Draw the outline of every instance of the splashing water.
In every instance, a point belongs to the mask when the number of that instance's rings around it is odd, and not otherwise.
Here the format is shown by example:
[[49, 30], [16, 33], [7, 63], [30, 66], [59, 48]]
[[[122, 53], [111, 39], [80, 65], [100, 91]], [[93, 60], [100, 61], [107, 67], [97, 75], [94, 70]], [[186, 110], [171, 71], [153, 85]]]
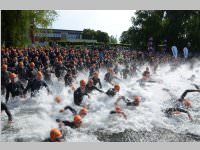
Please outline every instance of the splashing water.
[[[83, 99], [91, 105], [87, 116], [83, 120], [83, 126], [79, 129], [72, 129], [68, 127], [64, 127], [63, 131], [66, 131], [66, 142], [88, 142], [111, 141], [200, 141], [200, 93], [192, 93], [187, 95], [187, 98], [192, 100], [193, 107], [189, 110], [194, 119], [192, 123], [185, 115], [169, 118], [166, 117], [162, 110], [166, 108], [173, 107], [173, 101], [179, 98], [182, 93], [187, 89], [195, 89], [191, 84], [192, 83], [189, 79], [193, 73], [196, 77], [194, 83], [200, 85], [200, 64], [198, 60], [192, 69], [189, 68], [189, 64], [180, 65], [175, 71], [170, 72], [170, 65], [159, 66], [156, 74], [151, 74], [154, 79], [162, 80], [162, 83], [151, 83], [144, 88], [141, 88], [136, 81], [142, 76], [130, 77], [125, 80], [116, 80], [115, 82], [120, 84], [121, 89], [118, 95], [112, 98], [95, 90], [91, 95], [91, 99]], [[53, 76], [53, 84], [50, 88], [54, 94], [49, 96], [43, 88], [37, 97], [24, 99], [18, 98], [11, 99], [8, 103], [8, 107], [13, 115], [14, 123], [7, 125], [7, 117], [4, 112], [1, 115], [1, 141], [40, 141], [48, 137], [50, 129], [58, 126], [54, 119], [74, 120], [71, 112], [67, 111], [63, 113], [59, 113], [60, 109], [67, 105], [73, 106], [77, 111], [80, 108], [73, 104], [73, 92], [69, 88], [64, 86], [64, 81], [59, 81]], [[133, 109], [120, 102], [121, 107], [127, 115], [127, 120], [117, 116], [110, 116], [109, 112], [114, 109], [114, 103], [120, 94], [130, 98], [134, 95], [141, 95], [143, 100], [139, 107]], [[104, 92], [112, 86], [103, 81], [105, 71], [101, 69], [99, 76], [102, 82]], [[88, 79], [88, 73], [86, 72], [79, 73], [75, 84], [77, 88], [81, 79]], [[54, 98], [57, 94], [62, 97], [62, 102], [58, 104], [54, 102]], [[146, 66], [146, 64], [139, 69], [144, 70]], [[163, 90], [163, 88], [168, 88], [170, 92]], [[4, 100], [3, 95], [0, 99]]]

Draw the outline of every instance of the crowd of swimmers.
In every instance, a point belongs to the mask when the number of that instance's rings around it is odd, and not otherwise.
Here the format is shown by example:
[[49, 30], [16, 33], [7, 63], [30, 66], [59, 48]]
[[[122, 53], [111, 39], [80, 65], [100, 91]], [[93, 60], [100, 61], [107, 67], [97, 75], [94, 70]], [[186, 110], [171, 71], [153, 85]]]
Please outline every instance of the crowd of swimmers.
[[[150, 68], [148, 67], [143, 71], [139, 69], [145, 62], [148, 62], [154, 73], [155, 73], [159, 65], [169, 63], [173, 68], [177, 68], [181, 63], [185, 63], [185, 58], [175, 58], [169, 54], [162, 55], [156, 54], [152, 55], [139, 51], [112, 49], [106, 50], [105, 48], [93, 49], [77, 49], [72, 47], [70, 48], [54, 47], [56, 48], [48, 47], [41, 47], [37, 48], [1, 48], [1, 95], [5, 97], [5, 102], [1, 101], [1, 111], [5, 111], [8, 116], [9, 123], [12, 123], [13, 118], [11, 113], [8, 108], [7, 104], [15, 97], [20, 97], [24, 98], [27, 97], [27, 93], [30, 93], [31, 97], [35, 97], [40, 91], [41, 88], [45, 88], [50, 95], [55, 92], [48, 86], [53, 84], [52, 77], [54, 74], [58, 81], [63, 81], [67, 87], [71, 88], [73, 92], [73, 101], [75, 105], [80, 106], [80, 110], [76, 110], [71, 106], [67, 106], [60, 110], [60, 114], [66, 110], [70, 110], [75, 118], [71, 121], [69, 120], [65, 120], [55, 119], [61, 129], [64, 126], [68, 126], [72, 128], [81, 128], [82, 120], [88, 113], [90, 108], [88, 104], [83, 104], [83, 100], [86, 95], [90, 99], [90, 93], [94, 90], [112, 97], [116, 96], [120, 91], [120, 85], [112, 81], [116, 80], [122, 80], [139, 75], [142, 75], [141, 79], [137, 80], [140, 86], [145, 87], [146, 82], [153, 83], [159, 83], [162, 81], [158, 81], [151, 78]], [[199, 86], [195, 84], [194, 89], [187, 89], [176, 102], [176, 105], [168, 108], [164, 111], [167, 117], [183, 113], [187, 114], [190, 120], [192, 120], [192, 116], [187, 110], [187, 108], [192, 107], [192, 101], [186, 98], [186, 94], [193, 92], [200, 92]], [[116, 114], [127, 119], [127, 115], [122, 109], [119, 103], [121, 100], [129, 107], [139, 107], [141, 102], [142, 96], [140, 95], [135, 95], [130, 99], [125, 96], [119, 96], [114, 104], [114, 109], [110, 111], [110, 114]], [[59, 128], [53, 128], [50, 132], [50, 138], [43, 140], [51, 142], [63, 141], [64, 136]], [[80, 80], [80, 87], [75, 88], [74, 83], [77, 79], [78, 74], [83, 71], [89, 71], [88, 83], [85, 79]], [[102, 80], [113, 87], [106, 91], [102, 91]], [[100, 79], [99, 72], [106, 69], [107, 71], [103, 79]], [[61, 97], [57, 96], [54, 98], [58, 103], [61, 101]], [[124, 68], [120, 68], [120, 66], [124, 66]]]

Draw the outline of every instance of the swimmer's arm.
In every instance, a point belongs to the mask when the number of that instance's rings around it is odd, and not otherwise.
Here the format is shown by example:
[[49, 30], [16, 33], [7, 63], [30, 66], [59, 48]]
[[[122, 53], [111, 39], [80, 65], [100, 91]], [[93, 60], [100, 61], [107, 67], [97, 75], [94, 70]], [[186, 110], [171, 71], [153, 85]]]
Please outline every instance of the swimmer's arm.
[[45, 88], [46, 87], [48, 93], [52, 93], [49, 88], [47, 84], [46, 83], [45, 81], [44, 84]]
[[129, 101], [126, 102], [127, 106], [134, 106], [134, 103]]
[[77, 111], [73, 108], [71, 106], [68, 106], [64, 107], [64, 111], [65, 110], [69, 109], [75, 116], [77, 113]]
[[100, 79], [98, 79], [98, 82], [101, 89], [102, 87], [102, 85]]
[[66, 126], [68, 126], [72, 128], [74, 126], [73, 122], [67, 121], [62, 121], [62, 123]]
[[94, 89], [102, 93], [103, 93], [105, 92], [99, 89], [95, 86], [94, 85]]
[[27, 94], [26, 93], [31, 87], [32, 81], [29, 81], [27, 86], [26, 87], [23, 92], [23, 94]]
[[121, 99], [125, 100], [125, 97], [124, 96], [120, 96], [120, 98], [119, 96], [114, 104], [117, 105], [118, 105], [118, 104]]
[[191, 84], [195, 86], [195, 88], [199, 90], [200, 88], [198, 85], [194, 84]]
[[107, 74], [105, 74], [104, 79], [104, 80], [108, 82], [107, 78]]
[[110, 114], [116, 114], [118, 112], [114, 111], [110, 111]]
[[6, 87], [6, 103], [7, 103], [9, 98], [9, 94], [10, 92], [8, 87]]
[[196, 90], [189, 90], [183, 91], [185, 92], [181, 95], [181, 99], [184, 99], [187, 94], [187, 93], [192, 92], [200, 92], [200, 89]]
[[23, 84], [20, 83], [20, 86], [23, 91], [25, 89], [23, 85]]
[[186, 113], [187, 114], [189, 119], [192, 121], [193, 120], [191, 114], [187, 111], [180, 108], [176, 108], [176, 111], [183, 112], [181, 113]]
[[193, 120], [193, 119], [190, 113], [188, 111], [187, 115], [188, 113], [188, 117], [192, 122]]
[[189, 112], [185, 110], [180, 108], [176, 108], [175, 110], [174, 108], [174, 111], [178, 111], [183, 113], [187, 113]]
[[127, 117], [125, 113], [124, 112], [120, 112], [123, 116], [126, 120], [127, 118]]
[[90, 97], [91, 96], [87, 93], [84, 93], [83, 95], [87, 95], [88, 97], [89, 99]]
[[8, 121], [12, 121], [12, 116], [9, 110], [5, 104], [5, 107], [4, 108], [6, 113], [8, 117]]
[[145, 81], [147, 82], [154, 83], [159, 82], [154, 80], [148, 80], [150, 81]]

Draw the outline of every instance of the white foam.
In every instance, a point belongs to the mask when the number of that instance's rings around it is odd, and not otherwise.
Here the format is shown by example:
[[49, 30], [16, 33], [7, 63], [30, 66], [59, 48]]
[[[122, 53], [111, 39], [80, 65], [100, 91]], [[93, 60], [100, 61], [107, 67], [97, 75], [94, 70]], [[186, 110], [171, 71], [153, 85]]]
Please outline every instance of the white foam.
[[[200, 121], [195, 123], [190, 122], [186, 116], [174, 118], [166, 118], [161, 110], [171, 106], [170, 94], [162, 90], [162, 88], [168, 88], [175, 97], [179, 98], [183, 91], [189, 88], [195, 88], [191, 85], [191, 81], [187, 80], [192, 74], [196, 74], [200, 71], [199, 62], [197, 62], [193, 70], [189, 70], [188, 65], [183, 65], [172, 72], [169, 72], [169, 65], [159, 67], [157, 73], [154, 77], [155, 79], [159, 79], [163, 81], [163, 83], [153, 83], [145, 89], [141, 88], [136, 82], [141, 76], [134, 77], [125, 80], [117, 81], [121, 87], [120, 95], [128, 95], [129, 99], [133, 95], [137, 94], [141, 95], [145, 99], [138, 108], [134, 109], [128, 108], [122, 103], [122, 107], [127, 116], [127, 120], [121, 117], [114, 116], [110, 116], [109, 112], [114, 109], [114, 103], [117, 97], [111, 98], [106, 95], [102, 94], [97, 91], [93, 92], [90, 99], [84, 99], [90, 103], [90, 109], [87, 116], [83, 120], [83, 127], [77, 130], [66, 128], [68, 132], [66, 139], [67, 142], [98, 142], [97, 137], [91, 133], [100, 129], [105, 129], [112, 133], [124, 131], [126, 129], [131, 129], [136, 131], [143, 130], [151, 131], [152, 128], [159, 127], [169, 129], [175, 132], [184, 133], [188, 132], [200, 135]], [[9, 129], [4, 130], [4, 126], [2, 132], [1, 141], [13, 141], [20, 138], [25, 139], [40, 140], [49, 136], [50, 129], [58, 126], [54, 119], [58, 118], [72, 120], [73, 118], [71, 112], [67, 111], [63, 113], [59, 113], [60, 109], [67, 105], [75, 107], [78, 111], [79, 107], [74, 106], [73, 101], [73, 92], [68, 88], [64, 87], [64, 82], [60, 81], [58, 82], [56, 78], [53, 78], [54, 85], [50, 87], [54, 94], [48, 96], [45, 89], [41, 90], [40, 95], [32, 99], [28, 98], [22, 101], [16, 100], [8, 103], [8, 105], [14, 118], [14, 122]], [[190, 111], [192, 116], [197, 116], [200, 112], [200, 93], [193, 93], [186, 96], [193, 101], [193, 107]], [[80, 79], [88, 79], [88, 72], [83, 72], [78, 75], [75, 85], [77, 88]], [[103, 90], [107, 91], [111, 86], [104, 82], [104, 77], [105, 72], [100, 72], [100, 76], [103, 86]], [[59, 95], [64, 99], [61, 104], [54, 103], [54, 96]], [[3, 112], [2, 117], [2, 125], [6, 124], [7, 120], [6, 116]], [[195, 83], [200, 84], [200, 76], [196, 75]], [[141, 70], [144, 70], [146, 66], [143, 66]]]

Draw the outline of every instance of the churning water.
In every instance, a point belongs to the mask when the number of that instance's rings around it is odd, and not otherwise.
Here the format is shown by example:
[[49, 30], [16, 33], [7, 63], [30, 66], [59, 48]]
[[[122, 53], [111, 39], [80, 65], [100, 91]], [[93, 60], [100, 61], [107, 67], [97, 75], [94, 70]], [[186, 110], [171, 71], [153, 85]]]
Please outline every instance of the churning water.
[[[152, 78], [163, 81], [160, 83], [150, 83], [144, 88], [140, 87], [136, 81], [141, 78], [141, 73], [134, 77], [130, 77], [125, 80], [115, 80], [115, 82], [120, 84], [121, 88], [119, 94], [112, 98], [95, 90], [91, 95], [90, 99], [84, 99], [91, 105], [87, 115], [83, 120], [83, 126], [79, 129], [72, 129], [68, 127], [64, 127], [63, 131], [66, 133], [66, 142], [99, 142], [103, 141], [124, 142], [165, 141], [200, 141], [200, 93], [189, 93], [186, 97], [192, 100], [192, 106], [189, 110], [194, 120], [191, 122], [187, 117], [187, 115], [182, 115], [170, 118], [167, 118], [163, 112], [165, 108], [173, 107], [173, 102], [187, 89], [194, 89], [193, 83], [200, 85], [200, 61], [197, 60], [192, 69], [190, 64], [185, 64], [180, 66], [175, 70], [171, 72], [169, 65], [160, 65], [155, 75], [151, 70]], [[57, 118], [68, 120], [73, 120], [72, 112], [66, 111], [63, 113], [59, 113], [60, 109], [67, 105], [69, 105], [79, 110], [79, 108], [73, 104], [73, 93], [70, 88], [66, 88], [63, 81], [59, 81], [53, 76], [53, 85], [49, 87], [53, 91], [53, 95], [48, 95], [45, 89], [41, 90], [40, 95], [34, 98], [30, 98], [20, 99], [18, 98], [12, 99], [8, 102], [8, 106], [14, 118], [13, 123], [9, 125], [7, 123], [7, 117], [5, 113], [1, 113], [1, 141], [41, 141], [49, 136], [51, 128], [59, 127], [55, 120]], [[120, 104], [127, 115], [127, 120], [117, 116], [110, 116], [109, 112], [114, 109], [114, 103], [119, 95], [123, 95], [130, 98], [134, 95], [140, 95], [143, 99], [139, 107], [135, 108], [127, 107], [122, 101]], [[80, 72], [74, 85], [77, 87], [81, 79], [88, 79], [88, 72]], [[101, 70], [99, 76], [102, 82], [104, 91], [105, 91], [112, 86], [104, 82], [103, 77], [104, 79], [105, 70]], [[54, 101], [54, 97], [58, 95], [62, 97], [62, 101], [59, 105]], [[193, 73], [197, 77], [192, 81], [188, 80]], [[139, 70], [144, 71], [147, 65], [142, 65]], [[4, 101], [3, 95], [0, 99]]]

